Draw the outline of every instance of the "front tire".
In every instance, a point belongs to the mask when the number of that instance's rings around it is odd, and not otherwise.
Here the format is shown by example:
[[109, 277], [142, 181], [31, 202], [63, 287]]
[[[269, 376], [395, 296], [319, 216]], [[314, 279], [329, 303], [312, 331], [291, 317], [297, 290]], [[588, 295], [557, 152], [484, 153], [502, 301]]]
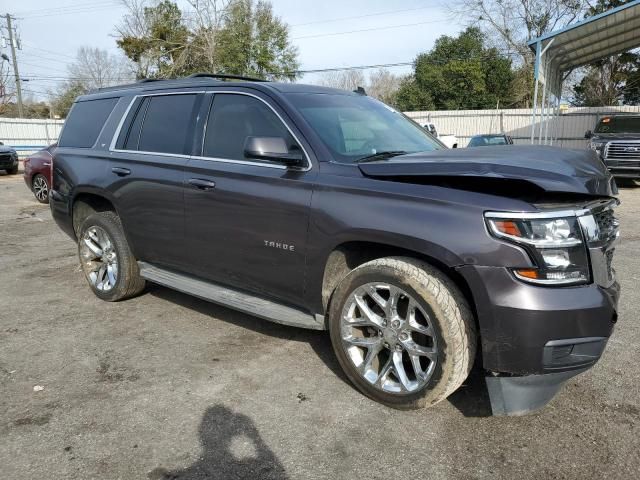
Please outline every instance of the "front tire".
[[459, 387], [469, 374], [475, 357], [476, 345], [475, 323], [466, 300], [455, 284], [440, 271], [425, 263], [408, 257], [388, 257], [368, 262], [351, 271], [341, 282], [334, 292], [329, 309], [329, 322], [332, 344], [339, 362], [348, 377], [359, 390], [377, 402], [399, 409], [414, 409], [433, 405], [445, 399]]
[[95, 295], [106, 301], [116, 301], [132, 297], [140, 293], [145, 288], [145, 281], [140, 277], [138, 265], [130, 250], [123, 231], [119, 217], [114, 212], [107, 211], [91, 214], [85, 219], [80, 228], [78, 238], [78, 253], [82, 269], [89, 284]]
[[8, 175], [15, 175], [17, 174], [19, 169], [19, 165], [15, 165], [17, 166], [11, 168], [6, 171]]

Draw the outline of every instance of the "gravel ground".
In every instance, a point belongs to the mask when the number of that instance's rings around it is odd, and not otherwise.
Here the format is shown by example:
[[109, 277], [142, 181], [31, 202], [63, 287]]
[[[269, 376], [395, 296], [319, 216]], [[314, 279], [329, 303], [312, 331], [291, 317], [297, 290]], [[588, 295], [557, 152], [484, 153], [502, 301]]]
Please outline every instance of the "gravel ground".
[[429, 410], [402, 412], [388, 409], [363, 397], [346, 382], [333, 356], [327, 334], [275, 325], [153, 285], [140, 297], [120, 303], [103, 303], [90, 292], [77, 265], [75, 244], [53, 224], [47, 207], [37, 204], [20, 177], [0, 176], [0, 477], [9, 479], [90, 478], [179, 478], [376, 479], [399, 478], [638, 478], [640, 469], [640, 331], [638, 320], [640, 269], [640, 187], [620, 191], [623, 239], [615, 261], [623, 289], [618, 326], [601, 361], [589, 372], [571, 380], [550, 405], [538, 413], [523, 417], [490, 417], [480, 378], [474, 377], [448, 400]]

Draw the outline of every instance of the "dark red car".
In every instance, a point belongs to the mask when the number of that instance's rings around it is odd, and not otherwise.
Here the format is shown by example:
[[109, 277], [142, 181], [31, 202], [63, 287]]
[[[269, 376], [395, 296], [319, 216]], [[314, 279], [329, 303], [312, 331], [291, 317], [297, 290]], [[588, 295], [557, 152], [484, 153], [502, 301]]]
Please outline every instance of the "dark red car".
[[51, 168], [52, 154], [57, 146], [57, 142], [48, 147], [39, 151], [28, 157], [24, 161], [24, 179], [27, 185], [32, 191], [37, 200], [41, 203], [48, 203], [49, 186], [51, 185]]

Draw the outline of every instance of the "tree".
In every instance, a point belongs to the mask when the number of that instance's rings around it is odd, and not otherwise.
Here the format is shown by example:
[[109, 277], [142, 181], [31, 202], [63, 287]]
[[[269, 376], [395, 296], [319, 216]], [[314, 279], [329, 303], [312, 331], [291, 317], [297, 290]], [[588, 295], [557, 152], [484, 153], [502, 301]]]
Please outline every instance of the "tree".
[[88, 89], [102, 88], [118, 84], [121, 84], [134, 78], [131, 68], [126, 58], [118, 55], [112, 55], [107, 51], [102, 49], [83, 46], [77, 50], [77, 60], [68, 67], [70, 78], [81, 83]]
[[15, 95], [13, 85], [13, 83], [10, 79], [10, 70], [8, 66], [10, 62], [6, 62], [7, 66], [5, 68], [5, 63], [4, 59], [0, 59], [0, 107], [9, 103], [12, 101]]
[[56, 93], [50, 91], [49, 96], [50, 96], [51, 112], [54, 116], [58, 116], [65, 119], [73, 103], [77, 97], [86, 93], [87, 93], [88, 89], [85, 84], [77, 80], [69, 80], [59, 87]]
[[263, 0], [192, 0], [188, 2], [193, 9], [190, 22], [186, 21], [177, 4], [168, 0], [164, 0], [150, 7], [143, 0], [124, 0], [129, 10], [118, 29], [118, 45], [137, 66], [137, 76], [142, 77], [163, 77], [182, 76], [201, 71], [253, 76], [270, 79], [294, 79], [298, 76], [297, 48], [290, 44], [288, 26], [274, 14], [271, 4]]
[[[574, 97], [572, 103], [578, 106], [596, 106], [615, 105], [623, 103], [636, 104], [640, 101], [640, 55], [636, 52], [626, 52], [595, 62], [584, 70], [582, 78], [573, 88]], [[631, 0], [599, 0], [586, 12], [585, 17], [589, 17], [628, 3]]]
[[322, 86], [350, 91], [353, 91], [360, 87], [366, 88], [366, 81], [362, 70], [350, 69], [351, 70], [333, 71], [323, 73], [317, 83]]
[[278, 79], [294, 80], [298, 75], [297, 71], [299, 67], [297, 59], [298, 52], [296, 47], [290, 44], [288, 26], [278, 17], [274, 15], [271, 3], [263, 0], [234, 0], [228, 6], [226, 18], [217, 35], [217, 44], [216, 49], [217, 61], [220, 71], [233, 74], [256, 76], [273, 80]]
[[487, 36], [489, 44], [495, 46], [503, 53], [511, 56], [515, 69], [515, 79], [512, 85], [511, 107], [529, 107], [532, 103], [534, 53], [527, 45], [527, 41], [563, 27], [576, 20], [589, 6], [589, 0], [455, 0], [454, 5], [455, 14], [467, 16], [470, 25], [479, 27]]
[[501, 55], [497, 49], [485, 47], [485, 37], [478, 28], [469, 27], [457, 37], [443, 36], [436, 40], [435, 46], [430, 52], [418, 55], [415, 61], [413, 76], [404, 81], [398, 93], [397, 100], [398, 107], [403, 110], [419, 110], [431, 107], [438, 109], [472, 109], [495, 108], [497, 103], [509, 103], [511, 96], [511, 87], [514, 77], [511, 67], [511, 60]]
[[116, 29], [119, 36], [116, 42], [130, 60], [136, 64], [136, 76], [140, 78], [155, 77], [167, 77], [175, 74], [176, 66], [185, 62], [176, 62], [187, 47], [189, 39], [189, 31], [183, 19], [181, 11], [176, 4], [168, 0], [161, 1], [152, 6], [148, 6], [145, 0], [125, 0], [124, 4], [128, 9], [129, 13], [124, 16], [121, 25]]
[[385, 69], [381, 68], [369, 74], [369, 81], [366, 90], [369, 95], [381, 101], [390, 105], [394, 105], [396, 101], [396, 95], [400, 87], [401, 78]]

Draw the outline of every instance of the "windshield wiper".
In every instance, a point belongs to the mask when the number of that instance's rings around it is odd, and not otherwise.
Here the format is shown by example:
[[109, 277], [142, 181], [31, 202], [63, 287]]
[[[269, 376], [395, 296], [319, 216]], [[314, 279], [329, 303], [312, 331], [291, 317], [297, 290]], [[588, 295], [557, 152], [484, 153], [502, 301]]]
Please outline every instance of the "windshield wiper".
[[408, 154], [409, 152], [401, 150], [390, 150], [388, 151], [384, 151], [378, 152], [374, 154], [363, 157], [357, 160], [356, 163], [362, 163], [388, 159], [396, 156]]

